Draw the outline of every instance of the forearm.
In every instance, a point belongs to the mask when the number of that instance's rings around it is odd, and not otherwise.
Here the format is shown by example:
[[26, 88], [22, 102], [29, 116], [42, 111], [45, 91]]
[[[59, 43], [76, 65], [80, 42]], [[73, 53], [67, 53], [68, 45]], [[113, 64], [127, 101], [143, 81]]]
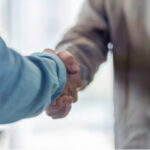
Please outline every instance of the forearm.
[[[81, 69], [80, 74], [81, 78], [84, 82], [83, 81], [84, 85], [85, 86], [91, 82], [94, 76], [94, 75], [98, 69], [99, 65], [106, 60], [107, 52], [108, 52], [107, 45], [110, 41], [109, 32], [108, 20], [107, 22], [103, 1], [101, 0], [100, 0], [98, 5], [96, 2], [98, 1], [87, 0], [81, 12], [81, 14], [77, 23], [70, 31], [66, 33], [62, 40], [58, 45], [56, 48], [58, 51], [61, 50], [65, 50], [65, 49], [69, 51], [74, 55], [77, 60], [79, 64]], [[99, 7], [99, 12], [97, 7], [97, 6]]]
[[0, 69], [1, 67], [0, 77], [0, 123], [7, 123], [16, 121], [21, 119], [38, 115], [40, 113], [47, 108], [49, 104], [59, 96], [63, 90], [66, 80], [66, 71], [64, 66], [60, 59], [55, 56], [51, 54], [45, 53], [40, 53], [25, 57], [22, 56], [16, 52], [8, 48], [7, 47], [4, 42], [0, 38]]
[[[85, 36], [83, 32], [82, 35], [82, 36], [76, 32], [76, 28], [74, 31], [74, 29], [69, 33], [67, 33], [67, 37], [65, 37], [57, 47], [57, 50], [67, 50], [73, 54], [80, 66], [80, 76], [84, 84], [84, 87], [90, 83], [93, 80], [94, 76], [98, 69], [100, 64], [104, 62], [106, 59], [108, 49], [107, 48], [107, 41], [104, 41], [98, 33], [93, 33], [93, 31], [90, 31], [88, 30], [84, 32], [89, 35]], [[72, 39], [71, 38], [75, 36], [77, 37]], [[97, 41], [98, 44], [96, 44], [96, 39]], [[89, 36], [91, 37], [88, 37]], [[92, 38], [94, 39], [91, 39]]]

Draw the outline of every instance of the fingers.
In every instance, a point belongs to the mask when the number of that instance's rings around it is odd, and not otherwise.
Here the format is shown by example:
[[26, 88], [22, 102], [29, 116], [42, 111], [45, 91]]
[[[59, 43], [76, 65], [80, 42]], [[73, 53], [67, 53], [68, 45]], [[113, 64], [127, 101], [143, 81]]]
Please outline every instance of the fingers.
[[50, 116], [54, 119], [63, 118], [67, 116], [71, 109], [71, 104], [67, 104], [63, 107], [58, 109], [54, 109], [53, 112], [51, 110], [51, 114], [48, 115]]
[[81, 79], [80, 78], [79, 74], [73, 74], [75, 75], [70, 75], [69, 77], [70, 83], [74, 83], [75, 84], [76, 88], [80, 88], [82, 85], [83, 84]]
[[64, 63], [66, 67], [68, 72], [72, 74], [79, 73], [80, 69], [78, 64], [76, 60], [73, 56], [72, 54], [67, 51], [62, 51], [57, 54], [51, 49], [45, 49], [44, 52], [50, 53], [58, 56]]
[[[70, 55], [72, 54], [67, 51], [62, 51], [57, 54], [57, 55], [64, 63], [66, 67], [68, 72], [72, 74], [79, 73], [80, 69], [78, 64], [76, 60], [72, 55]], [[54, 51], [51, 49], [45, 49], [44, 52], [51, 53], [55, 55], [56, 55], [55, 51]]]
[[72, 106], [68, 104], [63, 108], [62, 109], [62, 110], [58, 112], [54, 115], [51, 117], [54, 119], [58, 119], [66, 117], [69, 113], [71, 109]]
[[50, 53], [56, 55], [55, 51], [51, 49], [45, 49], [44, 52]]
[[59, 58], [63, 61], [66, 67], [68, 72], [72, 74], [79, 73], [80, 69], [78, 64], [76, 60], [72, 55], [70, 55], [72, 54], [67, 51], [62, 51], [57, 54]]
[[60, 97], [57, 101], [56, 99], [56, 103], [55, 105], [53, 104], [52, 103], [46, 111], [47, 115], [52, 117], [54, 119], [63, 118], [67, 116], [71, 109], [71, 106], [73, 102], [73, 98], [68, 96], [64, 96]]

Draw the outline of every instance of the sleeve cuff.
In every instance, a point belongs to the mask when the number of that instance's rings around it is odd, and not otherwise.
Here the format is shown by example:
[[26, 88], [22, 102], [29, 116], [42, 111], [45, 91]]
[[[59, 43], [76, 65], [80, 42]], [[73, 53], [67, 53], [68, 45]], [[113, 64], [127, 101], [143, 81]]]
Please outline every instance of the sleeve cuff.
[[55, 93], [53, 95], [51, 99], [51, 102], [55, 101], [57, 98], [58, 97], [62, 94], [63, 91], [67, 80], [66, 75], [66, 68], [64, 64], [61, 60], [57, 55], [45, 52], [41, 52], [43, 53], [34, 53], [31, 55], [36, 56], [47, 58], [52, 60], [55, 61], [55, 62], [57, 66], [56, 70], [57, 72], [59, 83], [60, 86], [59, 87]]

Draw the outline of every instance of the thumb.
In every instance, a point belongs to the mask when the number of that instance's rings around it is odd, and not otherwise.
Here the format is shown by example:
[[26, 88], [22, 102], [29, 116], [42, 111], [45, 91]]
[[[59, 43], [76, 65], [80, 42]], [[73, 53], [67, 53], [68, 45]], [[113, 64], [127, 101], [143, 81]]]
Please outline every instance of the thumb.
[[72, 74], [79, 73], [80, 69], [78, 64], [76, 60], [72, 54], [67, 51], [62, 51], [57, 54], [60, 59], [62, 60], [66, 67], [68, 72]]
[[51, 53], [55, 55], [56, 55], [55, 51], [51, 49], [47, 49], [49, 48], [45, 49], [44, 48], [44, 52]]

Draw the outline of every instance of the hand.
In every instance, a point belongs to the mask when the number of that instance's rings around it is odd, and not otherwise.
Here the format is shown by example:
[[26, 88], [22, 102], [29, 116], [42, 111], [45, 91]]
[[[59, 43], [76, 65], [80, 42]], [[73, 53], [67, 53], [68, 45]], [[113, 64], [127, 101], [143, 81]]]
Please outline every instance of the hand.
[[57, 54], [58, 56], [63, 62], [66, 68], [67, 72], [67, 82], [65, 87], [64, 90], [63, 94], [68, 95], [73, 97], [73, 101], [76, 102], [77, 100], [77, 93], [78, 89], [82, 86], [82, 82], [79, 76], [79, 73], [80, 69], [78, 64], [76, 60], [72, 54], [67, 51], [62, 51]]
[[62, 118], [66, 117], [69, 113], [72, 107], [72, 103], [77, 101], [77, 95], [78, 89], [81, 85], [81, 81], [78, 75], [79, 74], [76, 74], [72, 75], [68, 75], [67, 83], [66, 84], [63, 92], [61, 96], [51, 104], [49, 106], [46, 111], [47, 115], [52, 117], [54, 119]]
[[51, 53], [52, 54], [57, 55], [55, 51], [51, 49], [46, 49], [42, 52]]
[[63, 118], [67, 116], [70, 111], [72, 107], [73, 99], [71, 96], [70, 96], [65, 95], [61, 96], [56, 100], [52, 103], [46, 111], [47, 115], [52, 117], [54, 119]]
[[[63, 61], [66, 67], [67, 73], [67, 81], [63, 92], [61, 96], [50, 105], [46, 111], [46, 113], [54, 119], [61, 118], [67, 116], [71, 109], [72, 105], [72, 103], [77, 101], [77, 92], [79, 87], [81, 87], [82, 83], [79, 76], [79, 72], [80, 70], [77, 61], [75, 59], [69, 52], [65, 51], [62, 51], [57, 54], [59, 58]], [[51, 52], [51, 50], [46, 50], [46, 52]]]

